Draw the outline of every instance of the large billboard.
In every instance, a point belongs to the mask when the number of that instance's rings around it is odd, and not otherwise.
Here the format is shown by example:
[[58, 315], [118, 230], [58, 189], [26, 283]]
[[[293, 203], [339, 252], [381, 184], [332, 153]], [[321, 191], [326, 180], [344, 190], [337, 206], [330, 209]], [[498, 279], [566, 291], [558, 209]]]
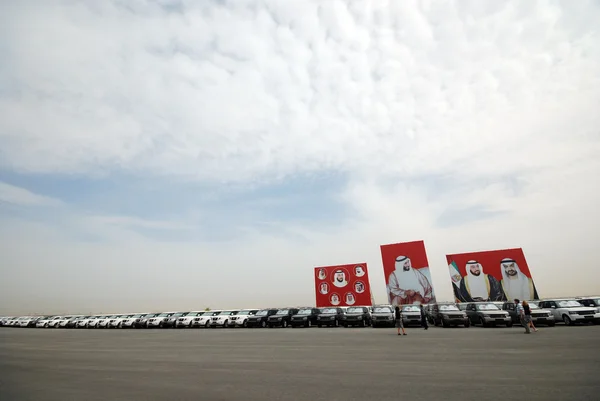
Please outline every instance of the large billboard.
[[333, 266], [317, 267], [314, 269], [316, 300], [316, 307], [341, 306], [372, 306], [367, 264], [365, 263], [352, 264]]
[[518, 299], [523, 300], [534, 300], [539, 299], [534, 283], [523, 252], [521, 248], [510, 249], [465, 253], [446, 256], [456, 302], [497, 301], [501, 301]]
[[381, 250], [384, 274], [385, 278], [389, 303], [393, 305], [414, 304], [423, 304], [432, 303], [436, 301], [425, 248], [423, 241], [409, 242], [385, 245], [381, 245]]

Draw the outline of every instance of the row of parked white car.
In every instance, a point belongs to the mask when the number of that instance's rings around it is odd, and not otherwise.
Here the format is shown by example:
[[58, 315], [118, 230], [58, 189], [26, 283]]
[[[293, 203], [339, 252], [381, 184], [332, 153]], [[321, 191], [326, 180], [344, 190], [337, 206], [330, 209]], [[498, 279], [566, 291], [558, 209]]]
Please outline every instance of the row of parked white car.
[[[0, 326], [13, 327], [58, 328], [190, 328], [243, 327], [272, 327], [351, 326], [394, 326], [394, 311], [392, 305], [379, 305], [374, 307], [366, 306], [316, 308], [312, 307], [195, 311], [183, 312], [137, 313], [106, 315], [28, 316], [0, 317]], [[430, 323], [447, 327], [461, 324], [467, 327], [479, 323], [485, 326], [489, 323], [509, 326], [519, 322], [513, 302], [480, 302], [463, 304], [443, 303], [426, 305], [422, 312]], [[589, 323], [600, 324], [600, 297], [584, 297], [575, 299], [548, 299], [530, 302], [534, 322], [552, 326], [557, 322], [562, 322], [568, 325], [579, 323]], [[421, 311], [418, 305], [402, 305], [402, 315], [405, 325], [421, 324]]]

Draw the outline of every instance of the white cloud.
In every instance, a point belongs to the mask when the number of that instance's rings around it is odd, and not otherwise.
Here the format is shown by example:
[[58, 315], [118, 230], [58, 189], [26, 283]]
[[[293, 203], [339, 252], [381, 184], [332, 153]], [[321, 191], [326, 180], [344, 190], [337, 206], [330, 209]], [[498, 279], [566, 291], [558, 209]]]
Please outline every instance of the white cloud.
[[[537, 2], [448, 2], [435, 4], [387, 1], [351, 2], [267, 1], [263, 3], [184, 3], [183, 10], [171, 11], [155, 2], [101, 2], [81, 3], [6, 4], [0, 18], [5, 30], [0, 80], [9, 84], [0, 96], [0, 167], [20, 172], [89, 175], [126, 173], [217, 183], [234, 181], [244, 185], [266, 184], [298, 174], [340, 171], [349, 182], [338, 198], [353, 211], [342, 226], [278, 226], [304, 241], [254, 234], [254, 239], [221, 245], [165, 244], [144, 239], [127, 231], [133, 228], [186, 228], [188, 221], [142, 220], [132, 216], [104, 217], [98, 212], [80, 224], [124, 241], [123, 248], [98, 244], [83, 245], [70, 264], [83, 264], [94, 255], [128, 252], [126, 259], [110, 258], [127, 279], [133, 265], [146, 265], [154, 275], [179, 274], [188, 265], [220, 272], [211, 277], [229, 282], [241, 275], [247, 286], [234, 284], [241, 294], [258, 286], [263, 278], [289, 274], [301, 281], [303, 292], [289, 295], [292, 301], [310, 301], [310, 279], [301, 275], [308, 266], [364, 260], [379, 268], [378, 244], [425, 238], [438, 291], [450, 297], [444, 253], [523, 245], [542, 293], [560, 293], [564, 266], [578, 265], [570, 271], [573, 291], [594, 291], [593, 251], [593, 239], [598, 237], [600, 189], [598, 185], [600, 140], [600, 42], [596, 30], [600, 7], [593, 1], [568, 4]], [[470, 208], [501, 212], [486, 219], [443, 228], [437, 222], [442, 214]], [[70, 253], [67, 239], [44, 259], [63, 261]], [[19, 239], [14, 237], [12, 261], [19, 265], [34, 264], [33, 255], [14, 254]], [[39, 199], [35, 194], [3, 190], [15, 199]], [[226, 303], [218, 289], [207, 292]], [[276, 285], [266, 301], [277, 300]], [[254, 276], [234, 266], [258, 271]], [[176, 262], [164, 255], [176, 253]], [[374, 275], [374, 286], [383, 280]]]
[[0, 181], [0, 203], [4, 202], [15, 205], [32, 206], [56, 206], [62, 203], [60, 200], [36, 194], [26, 189], [3, 182]]

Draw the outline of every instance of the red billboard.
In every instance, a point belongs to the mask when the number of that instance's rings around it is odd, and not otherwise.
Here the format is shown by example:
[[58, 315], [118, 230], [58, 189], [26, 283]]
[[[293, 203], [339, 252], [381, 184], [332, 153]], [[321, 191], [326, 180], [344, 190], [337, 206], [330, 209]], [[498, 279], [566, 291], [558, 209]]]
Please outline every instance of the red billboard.
[[341, 306], [372, 306], [371, 294], [368, 276], [367, 263], [352, 264], [335, 266], [317, 267], [314, 270], [316, 299], [316, 307]]
[[412, 242], [400, 243], [385, 245], [381, 245], [381, 250], [384, 273], [389, 303], [393, 305], [416, 304], [425, 304], [432, 303], [436, 301], [425, 248], [423, 241], [416, 241]]
[[518, 299], [523, 300], [535, 300], [539, 297], [523, 252], [521, 248], [475, 252], [450, 255], [446, 256], [456, 302], [501, 301]]

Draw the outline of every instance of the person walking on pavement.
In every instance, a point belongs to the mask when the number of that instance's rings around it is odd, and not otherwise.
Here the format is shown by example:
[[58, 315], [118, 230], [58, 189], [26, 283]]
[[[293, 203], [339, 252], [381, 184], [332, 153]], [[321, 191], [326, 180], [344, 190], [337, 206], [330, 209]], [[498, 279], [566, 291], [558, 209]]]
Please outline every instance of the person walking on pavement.
[[529, 334], [531, 333], [529, 325], [527, 321], [526, 320], [525, 310], [519, 299], [515, 299], [514, 301], [516, 305], [516, 309], [517, 315], [519, 317], [521, 324], [525, 329], [525, 334]]
[[400, 335], [407, 335], [405, 331], [403, 323], [403, 319], [401, 310], [399, 306], [395, 306], [395, 323], [397, 330], [397, 334]]
[[522, 303], [525, 315], [525, 321], [534, 332], [537, 332], [538, 330], [534, 325], [531, 314], [531, 309], [527, 301], [523, 300]]
[[428, 329], [428, 324], [426, 314], [423, 306], [421, 303], [420, 308], [421, 326], [425, 328], [423, 329], [426, 330]]

